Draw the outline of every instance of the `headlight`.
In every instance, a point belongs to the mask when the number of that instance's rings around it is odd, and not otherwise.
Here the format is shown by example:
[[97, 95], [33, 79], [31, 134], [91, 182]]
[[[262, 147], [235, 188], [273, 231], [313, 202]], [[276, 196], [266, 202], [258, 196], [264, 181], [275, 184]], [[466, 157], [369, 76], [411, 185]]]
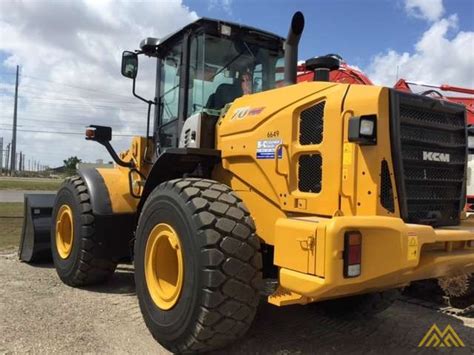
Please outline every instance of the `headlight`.
[[349, 127], [348, 138], [349, 142], [353, 142], [362, 145], [376, 145], [376, 138], [377, 134], [376, 129], [376, 125], [377, 115], [364, 115], [362, 116], [357, 116], [349, 118]]

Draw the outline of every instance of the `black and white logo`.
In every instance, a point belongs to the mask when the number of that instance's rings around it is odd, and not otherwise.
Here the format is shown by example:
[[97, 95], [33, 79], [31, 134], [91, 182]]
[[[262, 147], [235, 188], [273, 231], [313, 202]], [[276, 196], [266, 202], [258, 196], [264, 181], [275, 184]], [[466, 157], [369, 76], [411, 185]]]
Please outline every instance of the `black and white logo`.
[[431, 152], [427, 151], [423, 151], [423, 160], [427, 161], [431, 161], [444, 162], [449, 163], [450, 161], [450, 154], [446, 153]]

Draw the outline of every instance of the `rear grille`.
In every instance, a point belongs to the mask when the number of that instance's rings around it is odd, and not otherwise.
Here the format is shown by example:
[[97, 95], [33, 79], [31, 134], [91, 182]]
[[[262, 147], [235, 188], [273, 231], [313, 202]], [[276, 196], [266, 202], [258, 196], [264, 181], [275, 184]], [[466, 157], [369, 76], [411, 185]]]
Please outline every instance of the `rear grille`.
[[391, 90], [391, 127], [393, 159], [402, 218], [407, 222], [437, 226], [454, 225], [459, 223], [460, 214], [465, 196], [464, 185], [466, 168], [467, 146], [464, 107], [443, 101], [417, 95], [403, 93]]
[[321, 191], [322, 185], [321, 186], [322, 178], [322, 159], [321, 155], [317, 154], [312, 154], [310, 155], [304, 155], [300, 156], [299, 160], [298, 173], [298, 189], [303, 192], [318, 193]]
[[302, 145], [320, 144], [323, 138], [323, 134], [324, 112], [325, 102], [323, 101], [301, 112], [300, 116], [299, 129], [299, 143]]

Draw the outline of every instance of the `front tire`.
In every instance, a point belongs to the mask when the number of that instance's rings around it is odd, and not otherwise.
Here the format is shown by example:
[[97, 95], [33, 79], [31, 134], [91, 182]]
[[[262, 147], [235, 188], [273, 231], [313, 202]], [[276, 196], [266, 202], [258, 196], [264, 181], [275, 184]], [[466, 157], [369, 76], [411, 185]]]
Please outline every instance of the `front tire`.
[[95, 220], [90, 202], [90, 197], [85, 182], [78, 176], [66, 179], [61, 186], [56, 196], [52, 217], [51, 247], [54, 264], [58, 275], [63, 282], [71, 286], [83, 286], [101, 283], [109, 279], [113, 274], [117, 264], [108, 257], [103, 247], [104, 243], [104, 236], [98, 233], [95, 228]]
[[140, 306], [146, 325], [156, 340], [171, 352], [186, 352], [207, 351], [227, 345], [242, 336], [248, 329], [254, 318], [259, 298], [259, 293], [262, 283], [260, 246], [251, 217], [240, 199], [225, 185], [209, 180], [186, 178], [166, 182], [158, 186], [149, 196], [140, 216], [135, 243], [135, 283]]

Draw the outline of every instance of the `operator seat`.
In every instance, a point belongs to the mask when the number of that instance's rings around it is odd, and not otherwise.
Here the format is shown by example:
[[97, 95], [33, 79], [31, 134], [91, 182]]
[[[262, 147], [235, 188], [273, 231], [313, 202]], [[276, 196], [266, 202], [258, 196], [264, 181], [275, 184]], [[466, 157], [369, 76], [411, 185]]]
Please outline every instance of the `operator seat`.
[[240, 84], [231, 84], [223, 83], [219, 85], [214, 93], [210, 95], [206, 105], [206, 108], [210, 109], [219, 110], [223, 108], [226, 104], [232, 102], [237, 98], [243, 95], [243, 92]]

